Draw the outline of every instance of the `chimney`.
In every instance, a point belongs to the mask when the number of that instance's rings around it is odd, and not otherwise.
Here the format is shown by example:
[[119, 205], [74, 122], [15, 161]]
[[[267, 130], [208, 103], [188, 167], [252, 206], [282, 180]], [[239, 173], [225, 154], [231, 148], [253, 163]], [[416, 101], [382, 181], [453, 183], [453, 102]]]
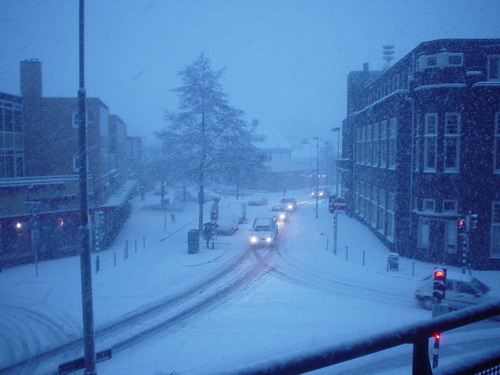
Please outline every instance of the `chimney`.
[[26, 98], [36, 99], [42, 97], [42, 77], [41, 62], [36, 59], [28, 59], [20, 62], [20, 81], [21, 95]]
[[363, 66], [363, 70], [364, 72], [368, 72], [369, 70], [369, 63], [364, 63]]

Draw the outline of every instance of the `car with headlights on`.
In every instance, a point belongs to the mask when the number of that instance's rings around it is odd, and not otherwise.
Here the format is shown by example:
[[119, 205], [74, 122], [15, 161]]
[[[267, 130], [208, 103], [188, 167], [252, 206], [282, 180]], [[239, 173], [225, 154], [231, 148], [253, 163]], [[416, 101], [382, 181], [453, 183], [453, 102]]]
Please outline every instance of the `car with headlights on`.
[[286, 211], [291, 212], [295, 211], [297, 208], [297, 203], [295, 199], [296, 198], [282, 198], [280, 202], [285, 208]]
[[289, 211], [287, 210], [285, 205], [281, 203], [272, 206], [271, 209], [271, 214], [277, 222], [284, 222], [288, 219]]
[[272, 217], [258, 217], [254, 219], [251, 231], [250, 240], [250, 246], [255, 247], [274, 247], [276, 244], [278, 233], [278, 227], [275, 221]]

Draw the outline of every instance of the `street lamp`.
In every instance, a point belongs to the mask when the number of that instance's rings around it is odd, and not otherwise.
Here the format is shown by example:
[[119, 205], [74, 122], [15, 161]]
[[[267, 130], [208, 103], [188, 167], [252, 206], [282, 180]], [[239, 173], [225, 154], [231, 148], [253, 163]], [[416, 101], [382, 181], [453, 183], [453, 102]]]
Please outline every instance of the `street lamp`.
[[334, 127], [330, 130], [333, 132], [336, 132], [337, 134], [337, 147], [336, 166], [336, 170], [335, 168], [336, 174], [335, 172], [336, 178], [336, 195], [338, 198], [339, 194], [339, 185], [338, 166], [338, 161], [340, 157], [340, 132], [341, 128], [339, 127]]
[[312, 138], [316, 140], [316, 184], [315, 195], [316, 203], [315, 201], [316, 214], [316, 218], [318, 218], [318, 199], [319, 199], [318, 195], [319, 185], [318, 187], [319, 181], [319, 137], [314, 137]]

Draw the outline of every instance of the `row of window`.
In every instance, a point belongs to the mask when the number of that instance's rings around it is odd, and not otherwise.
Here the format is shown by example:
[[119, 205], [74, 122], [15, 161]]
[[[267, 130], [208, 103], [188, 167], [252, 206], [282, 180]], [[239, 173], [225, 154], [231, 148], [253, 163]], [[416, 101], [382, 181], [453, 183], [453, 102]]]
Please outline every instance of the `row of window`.
[[384, 168], [394, 169], [396, 166], [396, 148], [397, 122], [397, 118], [391, 118], [389, 121], [385, 120], [381, 122], [360, 127], [356, 130], [355, 153], [354, 151], [355, 163], [361, 165], [369, 165]]
[[378, 230], [382, 234], [389, 240], [394, 241], [395, 212], [396, 208], [396, 194], [375, 186], [360, 181], [356, 184], [355, 191], [355, 204], [354, 211], [362, 218], [374, 228]]
[[[411, 72], [403, 69], [401, 72], [395, 73], [387, 77], [382, 81], [364, 91], [363, 98], [363, 106], [367, 106], [385, 97], [399, 89], [408, 89], [408, 79]], [[429, 68], [442, 67], [460, 67], [464, 65], [463, 53], [439, 53], [441, 54], [422, 56], [417, 60], [416, 69], [421, 71]], [[486, 76], [488, 81], [500, 81], [500, 55], [492, 55], [487, 57]]]
[[415, 197], [413, 204], [413, 208], [420, 211], [429, 212], [455, 213], [458, 213], [458, 200], [447, 199], [436, 201], [436, 199], [430, 198], [423, 198]]
[[9, 150], [5, 151], [0, 150], [0, 178], [20, 177], [24, 176], [24, 156], [22, 152]]
[[5, 104], [0, 107], [0, 131], [11, 132], [19, 132], [19, 133], [23, 132], [23, 128], [22, 113], [20, 107], [7, 107]]
[[[437, 151], [438, 145], [438, 133], [442, 133], [438, 129], [438, 113], [426, 113], [424, 116], [423, 130], [419, 120], [416, 132], [415, 147], [414, 170], [419, 171], [421, 165], [424, 172], [436, 172], [438, 165]], [[443, 147], [444, 151], [443, 168], [444, 172], [458, 172], [460, 163], [460, 145], [461, 123], [461, 113], [447, 112], [445, 115], [443, 137]]]

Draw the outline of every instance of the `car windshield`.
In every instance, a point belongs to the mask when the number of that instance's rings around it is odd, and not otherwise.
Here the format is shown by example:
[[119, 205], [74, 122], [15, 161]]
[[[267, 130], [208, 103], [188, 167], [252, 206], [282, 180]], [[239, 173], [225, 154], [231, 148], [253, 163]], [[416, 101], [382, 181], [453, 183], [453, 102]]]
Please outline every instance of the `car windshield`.
[[267, 225], [259, 225], [254, 228], [254, 231], [259, 232], [267, 231], [267, 232], [271, 231], [271, 227]]
[[489, 287], [480, 281], [474, 278], [471, 281], [471, 285], [477, 290], [479, 290], [482, 294], [486, 294], [490, 289]]

